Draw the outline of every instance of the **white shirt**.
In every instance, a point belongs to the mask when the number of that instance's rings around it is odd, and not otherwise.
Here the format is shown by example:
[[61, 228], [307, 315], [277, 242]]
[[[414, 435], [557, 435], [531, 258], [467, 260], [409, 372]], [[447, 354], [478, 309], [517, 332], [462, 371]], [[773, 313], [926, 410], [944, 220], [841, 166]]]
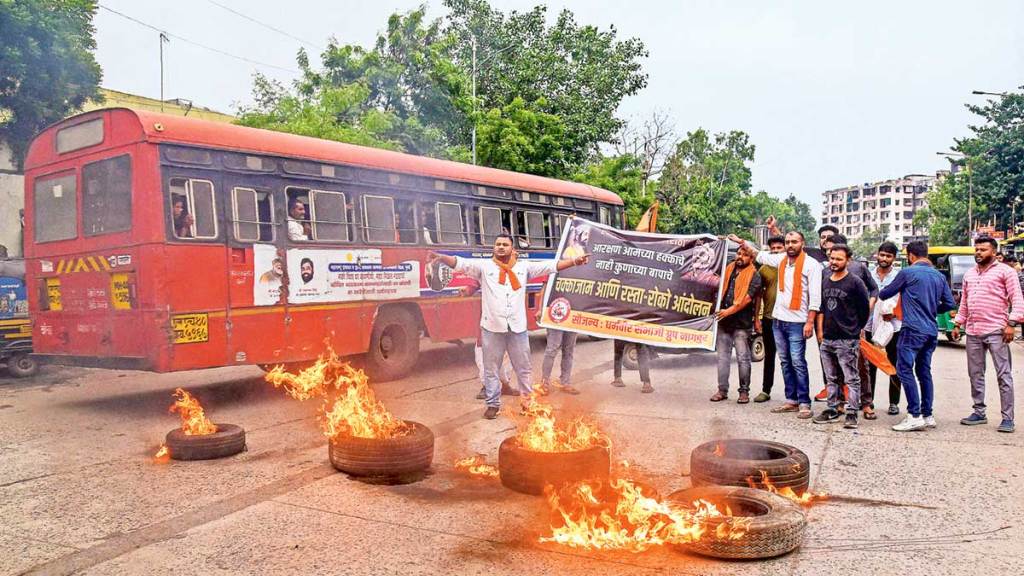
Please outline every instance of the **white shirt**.
[[[821, 297], [821, 286], [823, 273], [821, 264], [809, 256], [805, 256], [802, 272], [802, 285], [801, 304], [799, 310], [793, 310], [789, 307], [795, 286], [794, 277], [796, 268], [794, 263], [789, 262], [788, 256], [785, 252], [773, 254], [766, 251], [757, 252], [756, 261], [761, 264], [777, 267], [786, 259], [785, 269], [780, 272], [779, 288], [772, 314], [773, 319], [780, 321], [806, 323], [809, 310], [820, 311]], [[782, 278], [785, 274], [784, 291]]]
[[[899, 294], [885, 301], [879, 300], [876, 304], [875, 309], [869, 319], [865, 329], [866, 331], [871, 332], [875, 323], [875, 316], [890, 312], [888, 310], [894, 309], [899, 299]], [[890, 271], [883, 280], [878, 274], [878, 268], [870, 272], [878, 287], [879, 291], [891, 284], [899, 273], [899, 270], [894, 267], [890, 267]], [[902, 321], [894, 317], [891, 321], [895, 332], [901, 331]]]
[[500, 267], [491, 259], [469, 259], [456, 257], [455, 270], [476, 279], [481, 285], [481, 316], [480, 327], [488, 331], [497, 333], [512, 332], [519, 333], [527, 331], [526, 301], [527, 285], [529, 279], [551, 274], [556, 271], [557, 259], [540, 262], [519, 259], [512, 269], [519, 281], [520, 290], [512, 290], [510, 278], [503, 284], [499, 282]]
[[287, 221], [288, 233], [289, 239], [293, 241], [304, 241], [309, 239], [306, 234], [302, 223], [289, 217]]

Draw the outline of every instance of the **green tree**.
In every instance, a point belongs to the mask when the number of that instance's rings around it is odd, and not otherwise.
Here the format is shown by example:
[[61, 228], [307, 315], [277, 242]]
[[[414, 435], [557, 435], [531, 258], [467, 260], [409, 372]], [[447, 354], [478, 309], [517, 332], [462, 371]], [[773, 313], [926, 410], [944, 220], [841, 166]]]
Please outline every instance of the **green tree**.
[[[644, 166], [641, 160], [630, 154], [596, 158], [587, 164], [583, 170], [573, 176], [573, 180], [612, 191], [619, 195], [624, 202], [627, 228], [632, 229], [638, 224], [640, 219], [655, 199], [653, 186], [649, 183], [645, 192], [643, 185]], [[659, 229], [662, 229], [661, 221], [659, 217]]]
[[[914, 214], [913, 224], [916, 228], [928, 228], [929, 242], [934, 245], [964, 245], [968, 243], [968, 203], [970, 182], [966, 170], [944, 177], [928, 196], [928, 206]], [[987, 213], [987, 209], [975, 196], [974, 207], [974, 215]]]
[[528, 107], [521, 98], [516, 98], [508, 105], [500, 109], [493, 109], [484, 114], [478, 125], [478, 160], [482, 165], [503, 169], [558, 178], [567, 176], [567, 168], [561, 145], [565, 132], [564, 125], [559, 117], [535, 110], [544, 107], [543, 99]]
[[492, 8], [486, 0], [446, 0], [444, 4], [449, 9], [445, 29], [453, 38], [451, 57], [462, 69], [471, 70], [472, 46], [476, 42], [478, 68], [477, 93], [482, 109], [503, 108], [519, 96], [526, 102], [545, 101], [542, 111], [560, 117], [565, 126], [562, 154], [568, 165], [581, 168], [588, 159], [597, 153], [599, 144], [612, 141], [623, 122], [614, 115], [624, 97], [637, 93], [647, 84], [647, 76], [642, 70], [640, 60], [648, 54], [641, 41], [635, 38], [620, 40], [615, 26], [603, 31], [595, 27], [577, 24], [571, 11], [563, 10], [549, 27], [546, 6], [538, 6], [527, 12], [512, 11], [506, 14]]
[[850, 246], [857, 258], [865, 258], [874, 254], [878, 248], [878, 246], [888, 238], [889, 230], [889, 224], [882, 224], [882, 225], [864, 230], [858, 238], [852, 241]]
[[96, 10], [96, 2], [89, 0], [0, 0], [0, 140], [5, 140], [12, 149], [15, 161], [19, 167], [31, 138], [43, 128], [77, 110], [89, 99], [101, 100], [98, 89], [102, 74], [94, 56], [95, 43], [92, 20]]

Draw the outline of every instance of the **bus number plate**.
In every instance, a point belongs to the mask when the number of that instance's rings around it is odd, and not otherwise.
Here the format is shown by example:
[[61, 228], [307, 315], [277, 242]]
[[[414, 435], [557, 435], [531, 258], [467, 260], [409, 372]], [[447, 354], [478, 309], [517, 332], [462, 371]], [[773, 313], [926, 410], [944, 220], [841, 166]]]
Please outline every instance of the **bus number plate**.
[[178, 344], [208, 342], [208, 314], [202, 313], [200, 314], [186, 314], [176, 315], [171, 317], [171, 326], [173, 333], [173, 343]]

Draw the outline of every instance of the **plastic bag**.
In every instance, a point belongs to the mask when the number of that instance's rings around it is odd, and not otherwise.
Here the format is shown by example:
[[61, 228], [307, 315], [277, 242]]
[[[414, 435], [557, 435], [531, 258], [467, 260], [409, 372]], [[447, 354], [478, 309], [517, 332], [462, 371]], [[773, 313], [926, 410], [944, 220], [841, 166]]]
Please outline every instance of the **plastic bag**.
[[884, 348], [890, 341], [895, 334], [895, 330], [892, 322], [883, 320], [878, 316], [873, 326], [872, 335], [872, 339], [873, 343]]

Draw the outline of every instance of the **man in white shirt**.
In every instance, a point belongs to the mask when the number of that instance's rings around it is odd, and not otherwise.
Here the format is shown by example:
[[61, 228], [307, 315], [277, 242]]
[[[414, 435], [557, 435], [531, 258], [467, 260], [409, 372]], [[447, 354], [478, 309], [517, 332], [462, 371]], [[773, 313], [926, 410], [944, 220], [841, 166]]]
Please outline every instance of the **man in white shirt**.
[[293, 241], [305, 241], [310, 239], [306, 229], [305, 218], [306, 218], [305, 207], [301, 201], [297, 198], [293, 198], [289, 200], [287, 225], [289, 239]]
[[453, 269], [477, 280], [481, 286], [481, 329], [487, 409], [484, 418], [495, 419], [499, 411], [501, 398], [501, 384], [498, 377], [499, 366], [506, 352], [510, 359], [523, 395], [532, 394], [531, 366], [526, 311], [526, 288], [528, 280], [588, 262], [589, 254], [557, 261], [533, 262], [519, 260], [513, 247], [513, 238], [507, 234], [500, 234], [495, 240], [493, 255], [490, 260], [462, 258], [430, 252], [429, 262], [440, 261]]
[[806, 340], [813, 334], [816, 315], [820, 311], [822, 275], [822, 265], [804, 252], [804, 235], [792, 230], [785, 235], [785, 252], [775, 254], [765, 251], [733, 235], [728, 236], [730, 240], [739, 244], [740, 248], [756, 254], [756, 261], [763, 265], [778, 267], [778, 288], [773, 314], [773, 328], [785, 385], [786, 403], [771, 410], [776, 413], [796, 412], [799, 419], [808, 419], [812, 417], [808, 370], [805, 354], [806, 350]]

